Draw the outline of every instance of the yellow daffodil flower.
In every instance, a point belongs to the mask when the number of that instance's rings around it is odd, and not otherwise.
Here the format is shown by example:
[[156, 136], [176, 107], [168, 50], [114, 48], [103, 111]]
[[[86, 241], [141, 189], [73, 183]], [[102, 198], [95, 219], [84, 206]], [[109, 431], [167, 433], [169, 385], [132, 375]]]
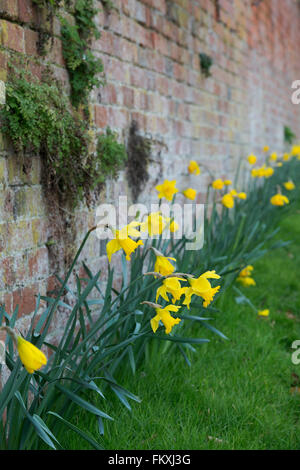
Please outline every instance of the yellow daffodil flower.
[[215, 295], [219, 290], [220, 286], [213, 288], [208, 280], [209, 279], [220, 279], [220, 276], [214, 271], [207, 271], [196, 279], [188, 279], [190, 286], [185, 291], [185, 298], [183, 304], [190, 308], [190, 304], [192, 295], [200, 296], [204, 299], [203, 306], [206, 308], [212, 301]]
[[222, 203], [225, 207], [229, 208], [229, 209], [234, 207], [234, 198], [231, 193], [227, 193], [229, 194], [225, 194], [222, 199]]
[[233, 188], [230, 192], [231, 196], [236, 197], [238, 196], [238, 194], [236, 190], [234, 189]]
[[176, 232], [179, 228], [179, 226], [177, 222], [176, 221], [172, 221], [169, 228], [170, 228], [170, 232], [172, 233]]
[[166, 276], [171, 274], [175, 271], [175, 267], [171, 264], [169, 260], [175, 261], [176, 263], [176, 259], [174, 258], [157, 255], [155, 264], [154, 269], [155, 272], [161, 274], [162, 276]]
[[185, 197], [191, 200], [194, 200], [196, 196], [197, 192], [195, 189], [189, 188], [185, 190], [182, 193]]
[[17, 336], [17, 347], [20, 358], [24, 366], [28, 373], [33, 374], [37, 370], [41, 368], [42, 366], [47, 364], [47, 359], [44, 353], [31, 343], [26, 340], [20, 336]]
[[290, 158], [290, 154], [286, 153], [283, 155], [283, 161], [288, 161]]
[[166, 334], [170, 334], [174, 325], [178, 324], [181, 320], [180, 318], [176, 318], [176, 319], [171, 316], [170, 312], [176, 312], [182, 307], [178, 306], [172, 305], [167, 305], [166, 307], [162, 308], [156, 308], [156, 316], [152, 318], [150, 322], [152, 329], [154, 333], [157, 331], [159, 324], [160, 321], [164, 324], [165, 328], [165, 332]]
[[196, 161], [192, 160], [193, 161], [190, 161], [188, 168], [189, 173], [192, 174], [199, 175], [201, 172], [199, 167]]
[[291, 154], [293, 156], [299, 156], [300, 154], [300, 145], [295, 145], [292, 147]]
[[168, 199], [166, 200], [172, 201], [174, 194], [175, 194], [179, 191], [178, 190], [175, 186], [176, 184], [176, 180], [168, 181], [170, 180], [165, 180], [163, 184], [156, 186], [156, 190], [159, 192], [158, 197], [159, 199], [164, 198]]
[[109, 262], [111, 262], [112, 255], [118, 251], [123, 249], [126, 255], [126, 259], [129, 260], [131, 255], [136, 249], [139, 246], [144, 244], [140, 239], [137, 243], [128, 236], [140, 237], [140, 232], [134, 227], [140, 226], [141, 223], [133, 221], [128, 225], [119, 230], [112, 229], [115, 238], [108, 242], [106, 246], [106, 249]]
[[242, 270], [241, 270], [237, 279], [237, 282], [239, 282], [245, 287], [254, 286], [256, 285], [255, 281], [251, 276], [254, 269], [254, 267], [250, 265], [248, 265]]
[[187, 288], [185, 287], [181, 287], [180, 281], [185, 281], [185, 279], [178, 277], [171, 277], [164, 279], [162, 286], [161, 286], [157, 289], [156, 296], [156, 303], [160, 296], [169, 303], [168, 293], [172, 294], [172, 302], [175, 303], [178, 299], [179, 301], [181, 297], [185, 292]]
[[218, 179], [212, 182], [212, 187], [217, 190], [219, 190], [223, 189], [224, 185], [224, 182], [220, 179]]
[[250, 165], [254, 165], [256, 163], [257, 159], [258, 158], [254, 155], [252, 154], [250, 155], [249, 155], [247, 159]]
[[266, 152], [264, 153], [268, 152], [270, 148], [268, 147], [270, 146], [264, 146], [263, 148], [263, 152]]
[[167, 224], [167, 220], [162, 215], [160, 211], [152, 213], [150, 213], [147, 217], [145, 222], [141, 223], [141, 231], [144, 232], [148, 232], [150, 236], [156, 235], [160, 235], [166, 226]]
[[255, 280], [253, 278], [246, 276], [248, 277], [239, 277], [237, 278], [237, 282], [240, 282], [244, 287], [255, 286], [256, 284]]
[[265, 317], [269, 316], [270, 311], [268, 310], [270, 309], [264, 309], [266, 310], [262, 310], [258, 311], [258, 315], [261, 316]]
[[295, 189], [295, 185], [292, 181], [288, 181], [284, 183], [284, 186], [286, 190], [290, 191]]
[[245, 192], [241, 192], [237, 194], [237, 196], [238, 198], [243, 200], [247, 199], [247, 194]]
[[270, 155], [269, 160], [272, 161], [277, 161], [278, 156], [276, 152], [274, 152]]
[[225, 186], [230, 186], [232, 183], [232, 181], [230, 180], [225, 180], [224, 183]]
[[271, 204], [275, 206], [284, 206], [285, 204], [289, 204], [289, 199], [285, 196], [279, 193], [275, 195], [270, 199]]
[[240, 277], [248, 277], [252, 275], [252, 270], [253, 272], [254, 268], [252, 265], [249, 265], [244, 268], [244, 269], [240, 271], [239, 276]]
[[274, 169], [270, 167], [267, 167], [264, 172], [264, 176], [267, 178], [271, 177], [273, 175], [274, 171]]

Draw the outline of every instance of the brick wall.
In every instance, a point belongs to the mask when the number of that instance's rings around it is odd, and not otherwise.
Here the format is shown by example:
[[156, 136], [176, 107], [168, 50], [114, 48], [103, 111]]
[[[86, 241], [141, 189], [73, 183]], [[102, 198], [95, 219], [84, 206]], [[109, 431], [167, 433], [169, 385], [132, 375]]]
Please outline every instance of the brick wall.
[[[120, 138], [126, 142], [130, 125], [133, 120], [137, 121], [141, 133], [152, 139], [153, 145], [150, 173], [151, 177], [140, 196], [141, 202], [155, 198], [154, 185], [164, 177], [178, 180], [179, 187], [193, 186], [196, 182], [186, 174], [186, 165], [191, 158], [213, 169], [218, 177], [230, 176], [239, 157], [260, 151], [263, 145], [268, 144], [275, 150], [283, 151], [283, 128], [285, 124], [299, 134], [299, 108], [291, 103], [291, 83], [300, 77], [299, 45], [300, 41], [300, 7], [295, 0], [113, 0], [116, 10], [108, 14], [100, 10], [96, 20], [102, 37], [92, 45], [95, 52], [104, 62], [107, 85], [91, 92], [90, 105], [96, 130], [109, 126], [118, 131]], [[35, 293], [44, 294], [55, 285], [53, 273], [64, 271], [63, 259], [69, 244], [77, 246], [86, 230], [94, 224], [95, 212], [83, 205], [73, 214], [65, 213], [65, 219], [54, 222], [57, 216], [55, 209], [50, 214], [41, 184], [41, 163], [38, 155], [28, 156], [25, 165], [13, 151], [10, 143], [1, 135], [0, 144], [0, 299], [10, 314], [19, 303], [20, 328], [26, 329], [35, 303]], [[41, 12], [28, 0], [0, 0], [0, 81], [7, 81], [7, 61], [12, 54], [20, 53], [32, 58], [32, 72], [39, 76], [44, 63], [50, 63], [55, 75], [62, 80], [68, 90], [68, 77], [64, 62], [60, 37], [60, 23], [55, 18], [50, 30], [54, 40], [49, 43], [47, 57], [41, 57], [38, 52], [39, 30], [46, 25]], [[118, 195], [130, 193], [124, 171], [117, 182], [108, 181], [97, 202], [116, 201]], [[107, 266], [106, 256], [101, 257], [99, 240], [93, 235], [83, 255], [93, 270], [103, 265], [103, 281]], [[199, 53], [206, 53], [213, 58], [212, 77], [206, 78], [200, 71]], [[204, 194], [208, 176], [204, 174], [197, 180]], [[102, 2], [94, 0], [101, 9]], [[54, 245], [46, 243], [54, 240]]]

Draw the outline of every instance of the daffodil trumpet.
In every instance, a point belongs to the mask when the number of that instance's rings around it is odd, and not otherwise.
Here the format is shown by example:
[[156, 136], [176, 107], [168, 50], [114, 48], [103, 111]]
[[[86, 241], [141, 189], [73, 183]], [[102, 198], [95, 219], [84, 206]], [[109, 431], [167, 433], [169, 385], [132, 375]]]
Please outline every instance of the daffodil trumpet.
[[21, 336], [17, 334], [12, 328], [5, 326], [0, 327], [0, 331], [6, 331], [11, 337], [18, 351], [19, 356], [22, 363], [28, 373], [32, 374], [43, 366], [47, 364], [47, 359], [44, 353], [34, 345], [30, 342], [26, 340]]

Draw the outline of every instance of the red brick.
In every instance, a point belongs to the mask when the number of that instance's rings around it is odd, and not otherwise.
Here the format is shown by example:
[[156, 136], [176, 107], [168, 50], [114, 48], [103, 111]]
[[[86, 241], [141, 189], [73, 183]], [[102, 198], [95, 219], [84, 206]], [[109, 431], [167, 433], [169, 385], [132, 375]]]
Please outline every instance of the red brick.
[[4, 294], [4, 304], [5, 310], [10, 316], [13, 313], [12, 308], [13, 296], [11, 292], [8, 292]]
[[25, 50], [26, 54], [31, 55], [37, 55], [37, 44], [39, 39], [38, 34], [37, 32], [27, 29], [25, 31]]
[[35, 253], [30, 256], [28, 260], [29, 274], [30, 278], [45, 277], [48, 272], [49, 267], [48, 264], [48, 252], [47, 248], [43, 247], [43, 248], [38, 249]]
[[0, 0], [0, 13], [1, 15], [5, 15], [8, 17], [15, 18], [13, 19], [17, 18], [18, 12], [18, 0]]
[[123, 100], [123, 105], [128, 108], [132, 108], [134, 103], [134, 90], [131, 88], [125, 87], [125, 86], [121, 88], [122, 92]]
[[2, 268], [2, 272], [3, 280], [7, 288], [8, 287], [12, 287], [16, 279], [15, 278], [15, 274], [14, 270], [13, 261], [14, 261], [12, 257], [4, 258], [1, 262]]
[[108, 123], [108, 119], [107, 108], [103, 106], [95, 105], [94, 109], [95, 111], [95, 123], [98, 128], [102, 128], [106, 127]]
[[15, 290], [12, 294], [13, 294], [13, 305], [12, 307], [14, 311], [18, 304], [19, 308], [18, 313], [18, 317], [21, 317], [23, 315], [27, 315], [31, 313], [35, 310], [36, 303], [36, 299], [35, 295], [37, 295], [39, 290], [38, 284], [34, 284], [34, 285], [26, 287], [22, 289]]
[[18, 8], [19, 18], [22, 22], [27, 23], [37, 22], [38, 11], [38, 7], [33, 5], [32, 1], [30, 0], [18, 0]]
[[3, 20], [2, 19], [0, 23], [1, 31], [1, 44], [4, 46], [14, 50], [18, 52], [25, 52], [24, 41], [24, 29], [20, 26], [16, 24]]

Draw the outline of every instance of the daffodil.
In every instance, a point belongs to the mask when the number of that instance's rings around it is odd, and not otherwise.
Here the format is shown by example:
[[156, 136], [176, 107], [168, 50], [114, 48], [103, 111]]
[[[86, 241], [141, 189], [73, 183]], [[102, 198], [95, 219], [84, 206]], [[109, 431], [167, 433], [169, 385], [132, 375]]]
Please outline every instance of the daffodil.
[[162, 215], [160, 211], [157, 212], [151, 213], [147, 216], [147, 217], [145, 222], [141, 223], [141, 231], [143, 232], [147, 231], [148, 232], [150, 236], [156, 235], [160, 235], [166, 226], [167, 224], [167, 220]]
[[256, 284], [255, 280], [251, 277], [254, 267], [250, 265], [248, 265], [243, 269], [241, 270], [237, 279], [237, 282], [240, 282], [243, 286], [247, 287], [251, 286], [255, 286]]
[[246, 276], [248, 277], [239, 277], [238, 276], [237, 281], [241, 283], [244, 287], [255, 286], [256, 284], [255, 280], [253, 278]]
[[247, 199], [247, 194], [245, 192], [241, 192], [237, 194], [237, 196], [238, 198], [243, 200]]
[[284, 183], [284, 186], [286, 190], [290, 191], [295, 189], [295, 185], [292, 181], [288, 181]]
[[176, 184], [176, 180], [168, 181], [170, 180], [165, 180], [163, 184], [156, 186], [156, 190], [159, 192], [158, 197], [159, 199], [164, 198], [168, 199], [166, 200], [172, 201], [174, 194], [175, 194], [179, 191], [178, 190], [175, 186]]
[[254, 155], [252, 154], [250, 155], [249, 155], [247, 159], [250, 165], [254, 165], [256, 163], [257, 159], [258, 158]]
[[274, 171], [275, 170], [271, 167], [267, 167], [264, 172], [264, 176], [267, 178], [271, 177], [273, 175]]
[[190, 286], [185, 291], [185, 298], [183, 304], [190, 308], [190, 304], [192, 295], [200, 296], [204, 299], [203, 306], [206, 308], [212, 301], [215, 295], [219, 290], [220, 286], [213, 288], [208, 280], [209, 279], [220, 279], [220, 277], [215, 271], [208, 271], [199, 276], [197, 279], [188, 279]]
[[285, 196], [279, 193], [275, 195], [270, 199], [271, 204], [275, 206], [284, 206], [285, 204], [289, 204], [289, 199]]
[[264, 309], [266, 310], [262, 310], [258, 311], [258, 315], [261, 316], [265, 317], [269, 316], [270, 311], [268, 310], [270, 309]]
[[47, 364], [47, 359], [44, 353], [39, 349], [31, 343], [20, 336], [17, 336], [17, 347], [20, 358], [24, 366], [28, 373], [33, 374], [35, 370], [39, 370], [42, 366]]
[[252, 275], [252, 270], [253, 272], [254, 268], [252, 265], [249, 265], [247, 266], [240, 271], [239, 276], [240, 277], [247, 277]]
[[157, 289], [156, 296], [156, 303], [160, 296], [169, 303], [168, 293], [172, 295], [172, 302], [175, 303], [178, 299], [179, 301], [181, 297], [185, 292], [187, 288], [181, 286], [180, 281], [185, 281], [185, 279], [178, 277], [171, 277], [164, 279], [162, 286], [161, 286]]
[[212, 187], [217, 190], [219, 190], [223, 189], [224, 185], [224, 182], [220, 179], [218, 179], [212, 182]]
[[170, 225], [169, 228], [171, 233], [172, 233], [176, 232], [179, 228], [179, 226], [177, 222], [173, 220]]
[[140, 226], [141, 223], [133, 221], [128, 225], [119, 230], [112, 229], [113, 235], [114, 233], [115, 238], [108, 242], [106, 246], [107, 254], [110, 263], [112, 255], [118, 251], [123, 249], [126, 255], [126, 259], [129, 260], [131, 255], [136, 249], [138, 246], [143, 245], [143, 242], [140, 240], [137, 242], [128, 237], [132, 236], [135, 237], [140, 237], [140, 232], [134, 227]]
[[290, 154], [286, 153], [283, 155], [283, 161], [288, 161], [290, 158]]
[[300, 154], [300, 145], [295, 145], [292, 147], [291, 154], [293, 156], [299, 156]]
[[226, 194], [225, 194], [222, 199], [222, 203], [225, 207], [229, 208], [229, 209], [234, 207], [234, 198], [232, 194], [230, 193]]
[[229, 180], [224, 180], [224, 185], [226, 186], [230, 186], [232, 183], [232, 181], [228, 179]]
[[232, 189], [229, 194], [231, 194], [231, 196], [236, 197], [238, 196], [238, 194], [236, 190], [234, 189]]
[[178, 306], [172, 305], [167, 305], [166, 307], [162, 308], [156, 308], [156, 316], [152, 318], [150, 322], [152, 329], [154, 333], [156, 332], [159, 326], [160, 321], [164, 324], [165, 328], [165, 332], [166, 334], [170, 334], [174, 325], [178, 324], [181, 320], [180, 318], [175, 318], [171, 316], [170, 312], [178, 312], [178, 310], [182, 307]]
[[197, 192], [195, 189], [189, 188], [183, 191], [182, 192], [183, 195], [187, 198], [191, 200], [194, 200], [196, 196]]
[[176, 263], [176, 258], [166, 257], [162, 255], [157, 255], [155, 264], [154, 269], [155, 272], [161, 274], [162, 276], [166, 276], [171, 274], [175, 271], [175, 267], [173, 265], [169, 260], [175, 261]]
[[270, 146], [264, 146], [263, 148], [263, 152], [266, 152], [264, 153], [268, 152], [270, 148], [268, 147]]
[[268, 178], [273, 175], [274, 171], [275, 170], [271, 167], [266, 167], [264, 164], [264, 166], [260, 168], [256, 168], [252, 169], [251, 173], [252, 177], [256, 177], [261, 178], [265, 177]]
[[277, 161], [278, 156], [276, 152], [273, 152], [270, 156], [270, 158], [269, 156], [270, 161]]
[[188, 168], [189, 173], [192, 174], [199, 175], [201, 172], [199, 167], [196, 161], [192, 160], [193, 161], [190, 161]]

